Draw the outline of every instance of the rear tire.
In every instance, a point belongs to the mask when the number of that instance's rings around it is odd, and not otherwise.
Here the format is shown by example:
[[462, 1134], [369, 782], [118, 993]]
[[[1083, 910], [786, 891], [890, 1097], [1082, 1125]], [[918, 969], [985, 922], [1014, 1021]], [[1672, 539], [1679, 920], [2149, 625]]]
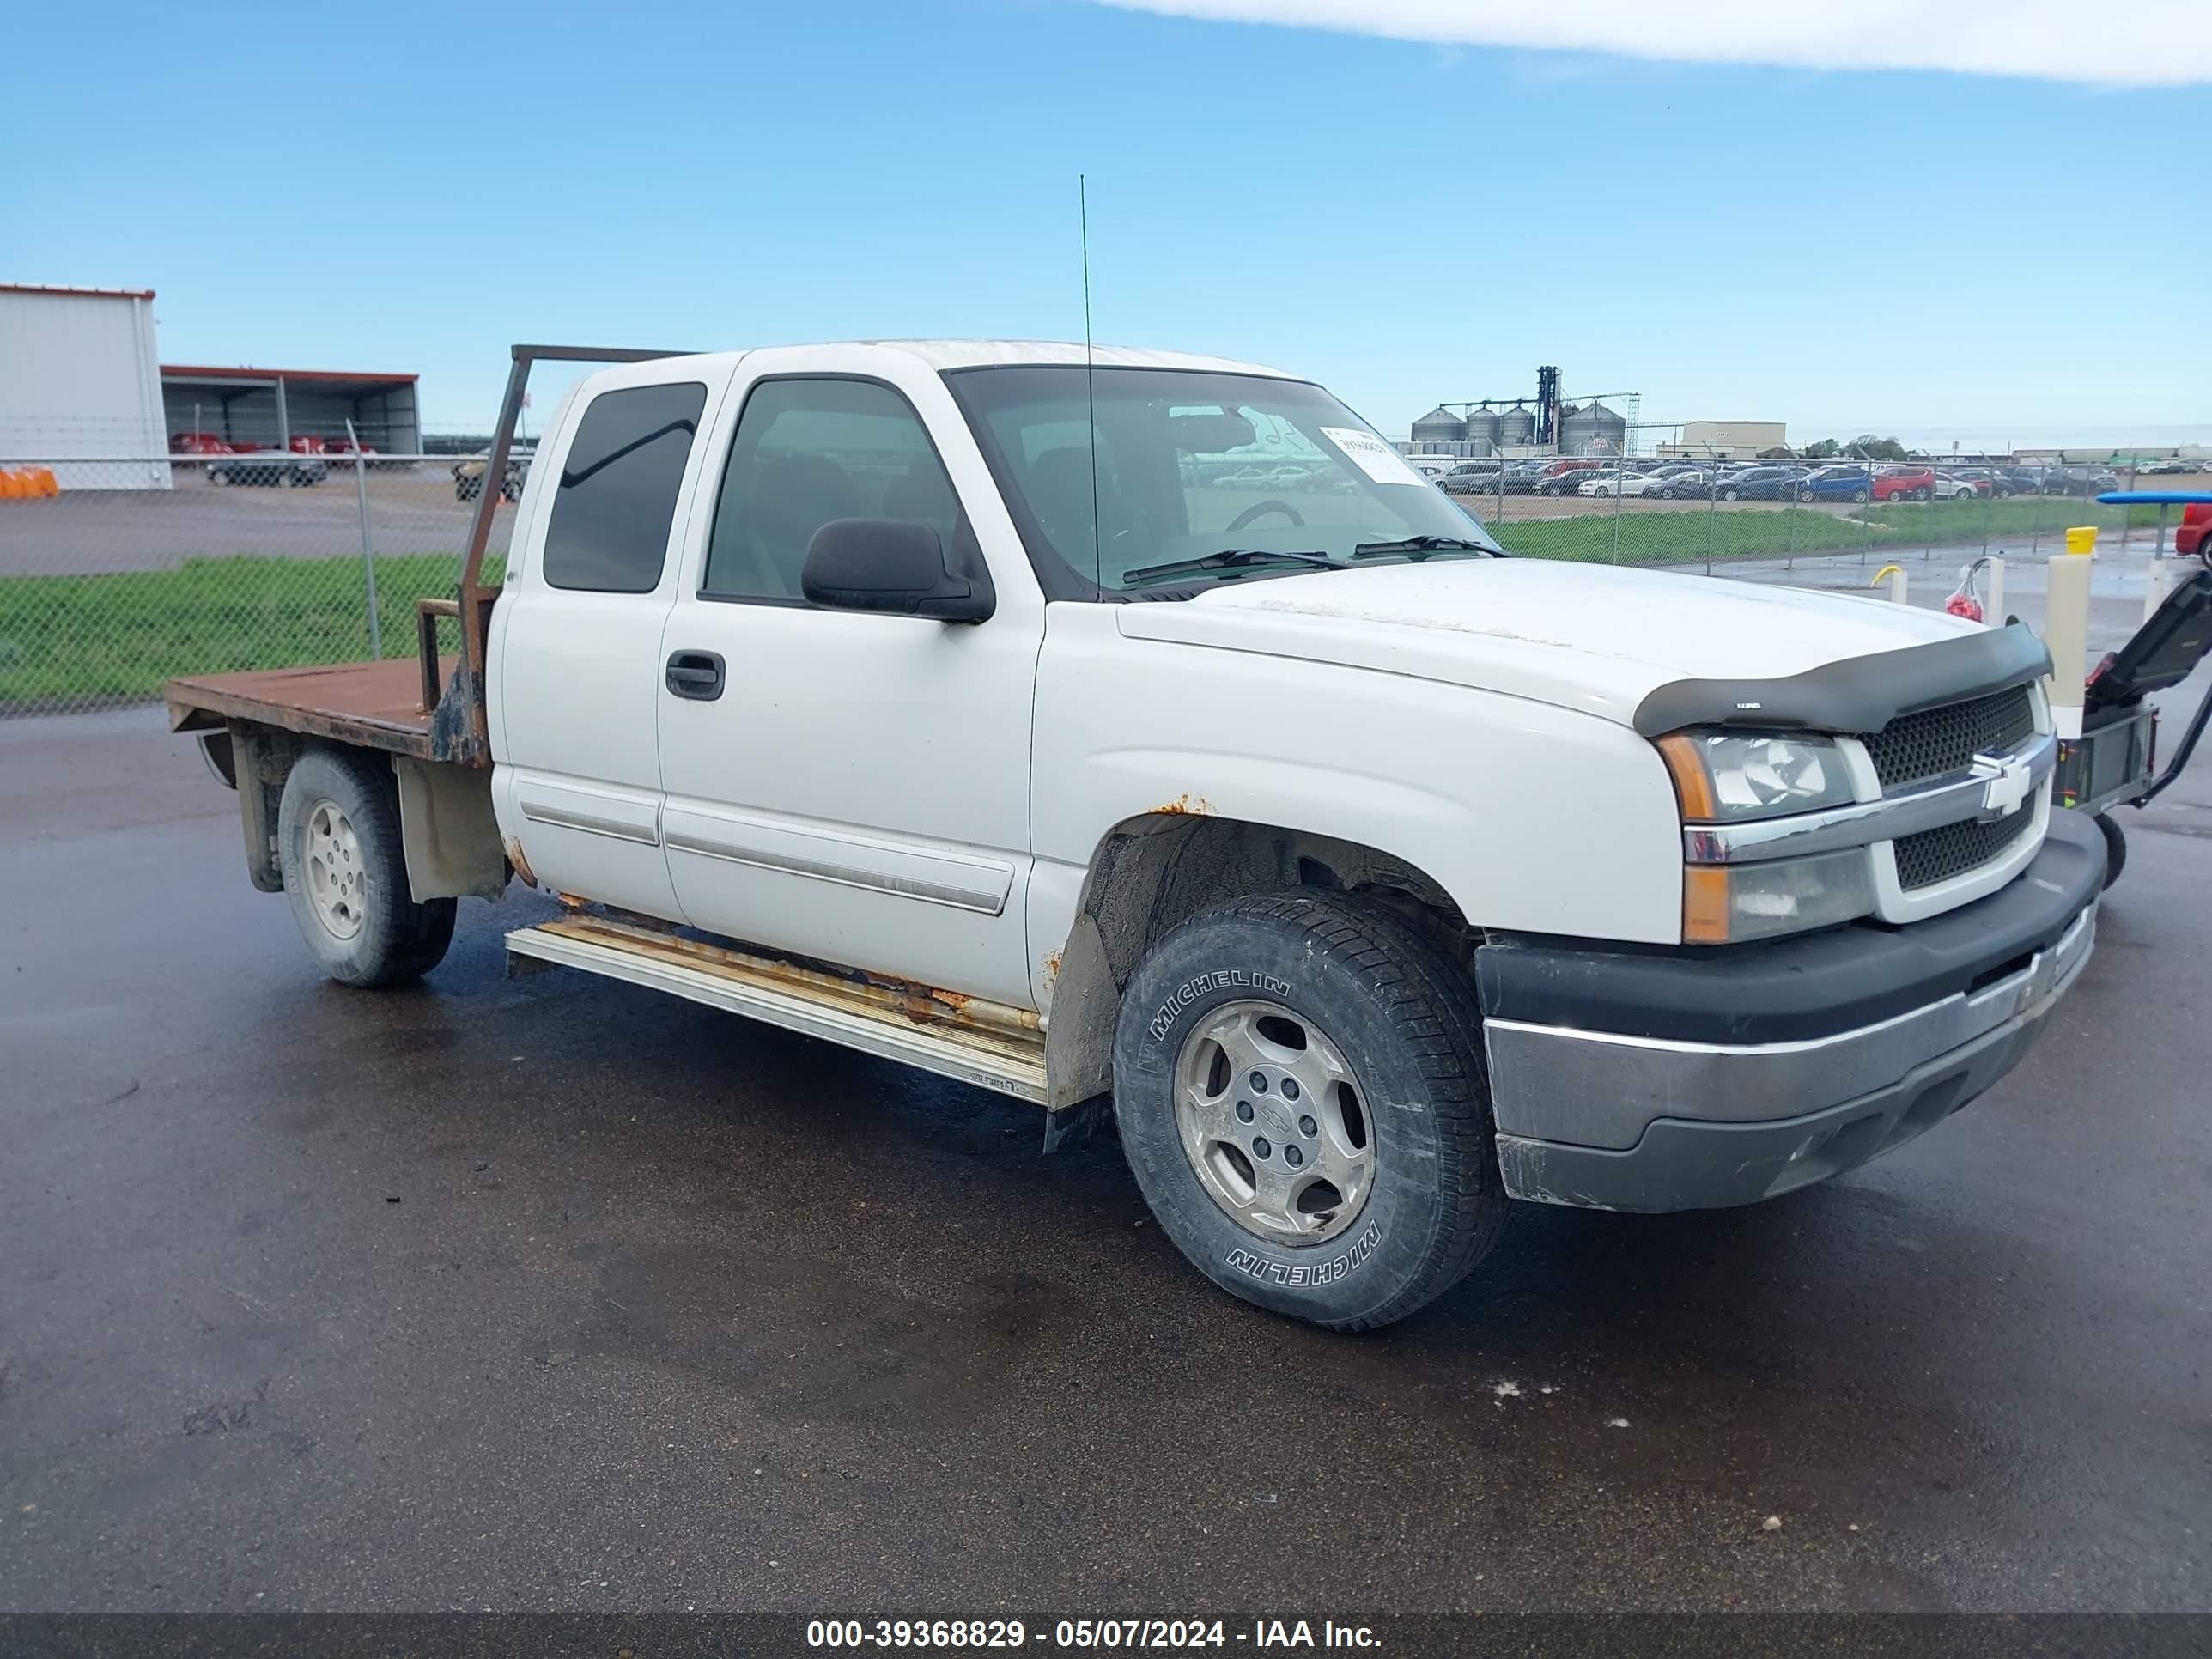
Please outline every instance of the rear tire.
[[278, 813], [278, 843], [286, 896], [304, 939], [328, 976], [343, 983], [371, 988], [405, 982], [426, 974], [444, 958], [453, 933], [458, 902], [453, 896], [414, 902], [404, 866], [397, 784], [388, 765], [363, 754], [316, 748], [301, 756], [286, 780]]
[[2127, 843], [2122, 829], [2108, 813], [2095, 814], [2093, 820], [2103, 836], [2106, 850], [2106, 864], [2101, 889], [2107, 891], [2118, 878], [2125, 866], [2127, 860]]
[[1375, 1328], [1409, 1315], [1456, 1284], [1493, 1245], [1509, 1212], [1498, 1175], [1478, 1011], [1469, 978], [1383, 906], [1344, 895], [1300, 892], [1243, 898], [1183, 921], [1152, 948], [1131, 979], [1121, 1006], [1113, 1054], [1115, 1111], [1127, 1158], [1162, 1230], [1214, 1284], [1258, 1306], [1344, 1332]]
[[1862, 486], [1852, 492], [1851, 500], [1856, 503], [1866, 503], [1869, 499], [1869, 491]]

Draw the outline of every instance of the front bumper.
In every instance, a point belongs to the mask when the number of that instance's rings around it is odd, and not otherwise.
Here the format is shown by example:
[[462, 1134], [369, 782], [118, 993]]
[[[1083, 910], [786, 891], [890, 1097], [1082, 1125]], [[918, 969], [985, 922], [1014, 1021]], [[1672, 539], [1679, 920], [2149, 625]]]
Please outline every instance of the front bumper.
[[1477, 954], [1499, 1155], [1506, 1190], [1516, 1198], [1609, 1209], [1666, 1211], [1753, 1203], [1842, 1171], [1916, 1137], [1987, 1089], [2018, 1062], [2091, 954], [2105, 858], [2101, 835], [2080, 814], [2055, 811], [2045, 845], [2021, 874], [1996, 893], [1942, 915], [1899, 928], [1861, 925], [1735, 951], [1634, 950], [1515, 939], [1486, 943]]

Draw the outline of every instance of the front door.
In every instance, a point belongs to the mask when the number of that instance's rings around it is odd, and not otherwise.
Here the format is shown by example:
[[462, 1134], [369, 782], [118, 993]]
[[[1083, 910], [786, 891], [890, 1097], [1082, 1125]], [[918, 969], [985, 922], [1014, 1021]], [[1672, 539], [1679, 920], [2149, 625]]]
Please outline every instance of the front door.
[[[825, 374], [819, 349], [805, 353], [806, 373], [778, 373], [779, 352], [749, 354], [718, 422], [684, 571], [664, 636], [659, 732], [667, 862], [678, 900], [691, 924], [742, 941], [1021, 1006], [1031, 1005], [1024, 939], [1030, 717], [1043, 611], [1035, 587], [1007, 580], [1012, 532], [944, 385], [923, 366], [886, 371], [881, 353], [856, 357], [853, 374]], [[978, 625], [813, 606], [801, 593], [800, 570], [815, 531], [836, 519], [896, 519], [927, 524], [946, 548], [984, 555], [963, 495], [987, 500], [998, 610]]]

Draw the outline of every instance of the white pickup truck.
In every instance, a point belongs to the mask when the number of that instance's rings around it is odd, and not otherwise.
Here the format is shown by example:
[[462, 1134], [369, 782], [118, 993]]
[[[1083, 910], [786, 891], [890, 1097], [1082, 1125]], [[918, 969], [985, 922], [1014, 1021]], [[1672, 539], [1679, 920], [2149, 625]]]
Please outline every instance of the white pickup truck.
[[[444, 955], [459, 896], [500, 896], [513, 874], [560, 896], [561, 913], [507, 936], [513, 966], [558, 965], [653, 987], [1004, 1092], [1047, 1109], [1047, 1143], [1110, 1121], [1161, 1226], [1204, 1274], [1251, 1303], [1341, 1329], [1378, 1327], [1423, 1306], [1484, 1255], [1514, 1200], [1651, 1212], [1757, 1201], [1850, 1168], [1928, 1130], [2011, 1068], [2089, 956], [2105, 852], [2094, 826], [2051, 805], [2048, 657], [2034, 635], [1849, 597], [1503, 556], [1482, 526], [1318, 385], [1258, 366], [1168, 353], [1010, 343], [879, 342], [676, 356], [518, 347], [494, 471], [533, 361], [598, 359], [545, 434], [515, 514], [503, 587], [481, 576], [494, 500], [481, 498], [459, 600], [422, 601], [420, 661], [187, 678], [168, 688], [173, 717], [240, 787], [250, 872], [287, 897], [328, 974], [372, 987], [424, 974]], [[459, 621], [459, 656], [439, 655], [441, 618]]]

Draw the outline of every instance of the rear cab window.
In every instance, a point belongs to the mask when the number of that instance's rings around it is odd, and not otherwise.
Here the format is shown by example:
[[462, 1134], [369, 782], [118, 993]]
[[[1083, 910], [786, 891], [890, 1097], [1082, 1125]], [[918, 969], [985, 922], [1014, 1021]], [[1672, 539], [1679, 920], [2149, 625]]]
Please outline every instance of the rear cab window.
[[555, 588], [625, 593], [648, 593], [659, 584], [679, 492], [708, 393], [703, 383], [685, 383], [616, 388], [595, 396], [580, 419], [556, 484], [544, 544], [541, 570], [545, 583]]

